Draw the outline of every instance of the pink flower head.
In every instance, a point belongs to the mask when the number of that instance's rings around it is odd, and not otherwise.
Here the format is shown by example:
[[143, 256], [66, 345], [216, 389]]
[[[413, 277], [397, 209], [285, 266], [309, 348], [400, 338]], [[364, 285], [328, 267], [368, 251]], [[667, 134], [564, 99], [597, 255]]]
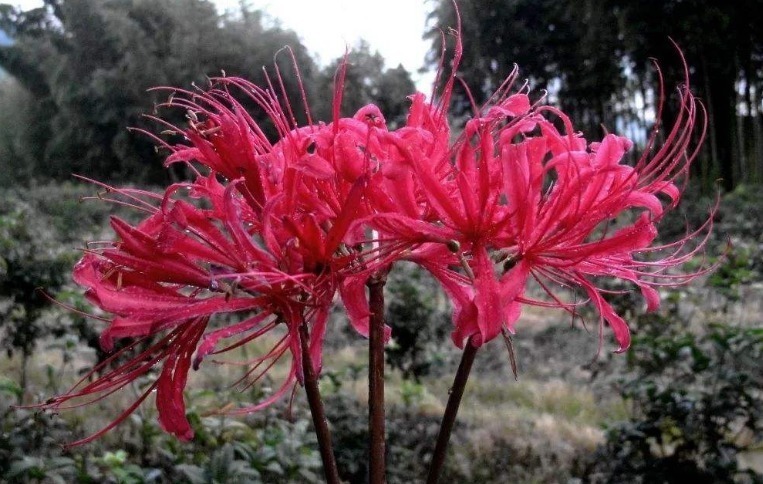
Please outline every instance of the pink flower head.
[[[351, 118], [339, 117], [345, 66], [337, 74], [332, 123], [313, 122], [307, 101], [303, 103], [307, 123], [299, 127], [279, 76], [266, 90], [239, 78], [217, 78], [208, 91], [174, 90], [165, 106], [186, 110], [189, 125], [182, 129], [158, 119], [179, 142], [171, 143], [149, 133], [168, 153], [166, 164], [182, 163], [194, 176], [190, 182], [174, 184], [159, 194], [130, 189], [115, 189], [116, 201], [142, 211], [146, 217], [135, 226], [115, 217], [111, 223], [118, 240], [90, 248], [75, 269], [74, 280], [86, 288], [89, 299], [109, 317], [100, 341], [108, 351], [122, 338], [131, 342], [63, 395], [41, 405], [56, 410], [99, 400], [162, 368], [138, 399], [105, 429], [76, 443], [86, 443], [124, 420], [154, 389], [161, 427], [182, 439], [192, 438], [183, 395], [189, 372], [209, 357], [257, 340], [270, 342], [269, 350], [251, 360], [242, 385], [254, 385], [277, 361], [290, 360], [290, 369], [277, 391], [262, 401], [232, 413], [252, 412], [276, 401], [297, 382], [304, 383], [303, 368], [321, 371], [323, 339], [332, 302], [339, 292], [353, 327], [363, 336], [369, 335], [369, 309], [365, 286], [370, 275], [383, 272], [398, 260], [413, 261], [432, 273], [453, 303], [454, 344], [479, 346], [514, 328], [524, 303], [575, 311], [577, 306], [549, 289], [557, 284], [582, 291], [614, 333], [620, 352], [629, 347], [629, 327], [605, 299], [600, 278], [622, 279], [638, 286], [651, 311], [659, 306], [658, 286], [684, 283], [701, 273], [681, 274], [674, 270], [701, 248], [703, 241], [692, 248], [689, 242], [712, 222], [672, 244], [654, 245], [659, 221], [677, 202], [695, 152], [691, 150], [695, 125], [699, 109], [687, 86], [680, 89], [679, 117], [658, 150], [655, 130], [641, 159], [633, 167], [624, 163], [632, 142], [611, 134], [592, 144], [575, 131], [568, 116], [540, 100], [532, 102], [525, 86], [513, 91], [515, 70], [485, 108], [476, 110], [460, 137], [452, 142], [447, 112], [456, 77], [448, 77], [436, 102], [414, 93], [406, 125], [390, 132], [377, 106], [364, 106]], [[266, 113], [277, 134], [272, 141], [241, 103], [253, 104]], [[524, 293], [529, 280], [536, 281], [549, 298], [536, 301]], [[453, 72], [461, 56], [461, 41], [457, 34]]]
[[[621, 352], [630, 345], [629, 328], [604, 297], [605, 291], [596, 285], [600, 277], [615, 277], [639, 286], [650, 311], [659, 307], [658, 286], [684, 283], [704, 272], [674, 275], [673, 270], [702, 248], [688, 245], [697, 232], [669, 245], [654, 245], [659, 220], [678, 201], [681, 191], [676, 182], [686, 177], [705, 131], [693, 136], [699, 108], [687, 85], [679, 89], [680, 115], [659, 149], [655, 149], [657, 126], [640, 160], [633, 166], [627, 165], [625, 156], [634, 143], [623, 137], [607, 134], [601, 142], [589, 143], [575, 131], [568, 115], [539, 101], [532, 105], [524, 87], [512, 94], [516, 70], [482, 110], [466, 123], [463, 134], [451, 145], [441, 134], [448, 133], [446, 111], [454, 79], [448, 80], [439, 103], [426, 104], [416, 96], [407, 127], [386, 136], [398, 152], [399, 162], [383, 169], [388, 179], [393, 181], [395, 195], [366, 220], [387, 240], [408, 243], [409, 251], [403, 256], [429, 270], [442, 285], [453, 303], [455, 328], [452, 337], [459, 348], [468, 340], [477, 347], [505, 331], [513, 331], [523, 303], [562, 308], [573, 313], [577, 304], [564, 301], [548, 289], [555, 284], [581, 289], [597, 309], [602, 326], [605, 321], [612, 327]], [[545, 302], [524, 297], [528, 280], [535, 280], [551, 298]], [[456, 33], [455, 71], [462, 50]], [[701, 230], [710, 230], [710, 219]]]
[[[134, 226], [118, 218], [111, 220], [117, 241], [88, 250], [75, 269], [74, 281], [86, 288], [90, 302], [112, 316], [100, 339], [104, 349], [111, 350], [116, 340], [130, 337], [133, 342], [103, 363], [68, 392], [45, 403], [44, 408], [60, 409], [100, 400], [161, 366], [159, 376], [146, 388], [138, 400], [102, 431], [74, 444], [86, 443], [124, 420], [154, 389], [161, 427], [185, 441], [194, 435], [185, 414], [183, 393], [190, 368], [196, 369], [208, 355], [224, 352], [277, 332], [268, 351], [246, 363], [251, 367], [240, 384], [253, 385], [280, 359], [291, 358], [290, 370], [277, 391], [260, 403], [231, 412], [240, 413], [257, 410], [277, 400], [297, 381], [303, 382], [301, 326], [309, 327], [309, 353], [314, 373], [320, 373], [322, 344], [331, 303], [340, 286], [346, 287], [351, 268], [359, 264], [357, 245], [365, 238], [362, 228], [352, 228], [355, 220], [366, 213], [364, 199], [369, 177], [379, 151], [378, 134], [386, 131], [383, 117], [375, 106], [364, 107], [354, 118], [338, 118], [342, 86], [341, 74], [335, 98], [335, 119], [331, 124], [314, 123], [306, 106], [308, 125], [298, 128], [290, 105], [282, 105], [274, 88], [262, 89], [240, 78], [217, 78], [208, 92], [175, 91], [166, 105], [188, 110], [189, 127], [182, 129], [168, 124], [170, 134], [181, 133], [185, 141], [173, 145], [149, 134], [170, 152], [165, 163], [184, 163], [195, 175], [193, 182], [173, 184], [162, 194], [129, 189], [114, 189], [118, 201], [146, 213], [146, 219]], [[273, 144], [232, 93], [235, 89], [265, 111], [279, 135]], [[368, 335], [367, 310], [362, 315], [365, 293], [342, 290], [360, 334]], [[138, 347], [147, 347], [123, 363], [122, 359]]]
[[[499, 138], [496, 148], [503, 166], [504, 191], [511, 214], [502, 234], [505, 239], [500, 255], [512, 263], [503, 277], [509, 286], [524, 286], [529, 277], [535, 279], [559, 307], [572, 308], [553, 296], [543, 280], [582, 289], [598, 311], [602, 325], [605, 320], [613, 331], [621, 352], [630, 345], [630, 334], [625, 322], [605, 299], [603, 290], [595, 285], [598, 278], [609, 277], [631, 282], [639, 288], [650, 311], [659, 308], [658, 286], [684, 284], [702, 273], [674, 274], [669, 270], [684, 263], [701, 248], [687, 245], [697, 234], [689, 234], [683, 239], [668, 245], [654, 245], [658, 224], [666, 210], [677, 204], [681, 191], [674, 182], [688, 175], [689, 166], [698, 152], [690, 146], [697, 115], [697, 105], [687, 86], [679, 90], [681, 102], [678, 119], [656, 154], [646, 152], [634, 166], [624, 165], [624, 156], [632, 147], [631, 140], [609, 134], [600, 142], [588, 144], [582, 136], [574, 134], [569, 118], [558, 110], [544, 106], [535, 110], [553, 112], [566, 128], [563, 135], [548, 119], [539, 120], [535, 131], [516, 140], [513, 135]], [[702, 230], [710, 230], [713, 221], [709, 218]], [[514, 319], [505, 322], [512, 331]], [[654, 134], [648, 145], [655, 143]]]

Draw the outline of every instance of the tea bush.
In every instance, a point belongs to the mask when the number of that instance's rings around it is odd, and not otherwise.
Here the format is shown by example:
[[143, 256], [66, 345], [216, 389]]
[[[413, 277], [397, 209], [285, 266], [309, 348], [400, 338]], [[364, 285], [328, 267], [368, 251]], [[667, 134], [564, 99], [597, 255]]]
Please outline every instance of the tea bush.
[[622, 394], [631, 402], [632, 415], [629, 420], [609, 429], [606, 443], [600, 449], [588, 475], [592, 482], [622, 483], [641, 482], [705, 482], [710, 483], [763, 482], [763, 475], [739, 467], [739, 453], [753, 449], [763, 438], [763, 375], [760, 371], [760, 362], [763, 357], [763, 328], [741, 328], [713, 323], [703, 334], [695, 334], [660, 316], [643, 318], [638, 335], [628, 356], [630, 370], [621, 383]]

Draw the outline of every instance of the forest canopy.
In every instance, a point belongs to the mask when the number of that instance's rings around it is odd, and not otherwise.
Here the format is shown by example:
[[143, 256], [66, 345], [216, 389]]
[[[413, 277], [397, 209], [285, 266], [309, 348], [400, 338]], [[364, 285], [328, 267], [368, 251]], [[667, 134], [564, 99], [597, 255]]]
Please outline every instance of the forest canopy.
[[[653, 124], [659, 97], [659, 73], [653, 61], [659, 62], [667, 96], [684, 78], [680, 49], [689, 67], [691, 87], [702, 101], [707, 111], [709, 124], [702, 155], [697, 166], [706, 189], [711, 188], [717, 178], [722, 178], [723, 187], [728, 190], [741, 183], [760, 183], [763, 178], [763, 129], [761, 123], [761, 93], [763, 89], [763, 32], [759, 27], [763, 18], [763, 3], [759, 0], [737, 0], [725, 2], [709, 2], [701, 0], [585, 0], [481, 0], [458, 2], [463, 31], [464, 55], [458, 70], [478, 104], [484, 102], [516, 64], [535, 89], [547, 89], [553, 100], [590, 134], [601, 134], [601, 125], [637, 140], [646, 138]], [[456, 24], [456, 14], [452, 0], [438, 0], [431, 16], [434, 23], [427, 34], [432, 43], [430, 64], [436, 65], [445, 31]], [[675, 103], [667, 102], [662, 112], [662, 120], [668, 127], [677, 114], [671, 110]], [[469, 109], [465, 91], [460, 91], [461, 109]]]
[[[265, 82], [263, 67], [273, 76], [276, 63], [282, 74], [288, 99], [301, 104], [301, 94], [293, 65], [297, 66], [316, 119], [329, 119], [333, 77], [338, 60], [321, 71], [296, 33], [264, 20], [262, 13], [242, 5], [238, 12], [219, 15], [212, 2], [201, 0], [46, 0], [43, 7], [24, 12], [9, 5], [0, 5], [0, 28], [11, 40], [0, 48], [0, 66], [12, 76], [0, 84], [0, 110], [15, 113], [0, 120], [0, 171], [10, 175], [3, 179], [8, 183], [44, 178], [69, 179], [74, 172], [94, 177], [142, 183], [160, 183], [167, 176], [151, 139], [126, 127], [146, 128], [152, 131], [162, 130], [151, 124], [142, 115], [151, 114], [156, 104], [168, 98], [168, 91], [146, 92], [155, 85], [193, 89], [193, 85], [207, 87], [209, 77], [224, 75], [244, 77], [262, 86]], [[345, 94], [343, 111], [354, 111], [374, 98], [386, 104], [391, 119], [399, 118], [407, 107], [403, 101], [415, 89], [407, 71], [401, 67], [385, 69], [383, 58], [363, 43], [350, 54], [348, 73], [354, 87]], [[254, 113], [263, 120], [265, 113]]]

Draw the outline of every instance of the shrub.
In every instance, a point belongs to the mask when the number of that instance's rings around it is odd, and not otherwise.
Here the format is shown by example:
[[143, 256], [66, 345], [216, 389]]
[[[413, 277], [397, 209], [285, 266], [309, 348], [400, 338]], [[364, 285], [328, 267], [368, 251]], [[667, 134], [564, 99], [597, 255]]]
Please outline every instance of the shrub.
[[647, 317], [629, 355], [630, 373], [622, 380], [622, 391], [633, 407], [631, 420], [609, 429], [606, 443], [598, 450], [595, 463], [588, 469], [588, 478], [593, 482], [738, 482], [742, 479], [754, 482], [763, 482], [763, 476], [740, 468], [737, 456], [763, 438], [763, 377], [759, 367], [763, 351], [763, 328], [740, 328], [719, 324], [711, 325], [701, 336], [676, 328], [660, 317]]

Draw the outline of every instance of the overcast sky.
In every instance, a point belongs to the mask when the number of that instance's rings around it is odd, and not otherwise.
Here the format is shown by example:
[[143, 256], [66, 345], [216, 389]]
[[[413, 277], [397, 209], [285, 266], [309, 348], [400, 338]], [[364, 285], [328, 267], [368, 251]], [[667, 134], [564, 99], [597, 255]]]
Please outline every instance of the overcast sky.
[[[352, 47], [362, 38], [369, 42], [372, 50], [378, 50], [385, 59], [387, 67], [395, 67], [400, 63], [410, 72], [419, 90], [429, 93], [433, 73], [419, 74], [419, 70], [423, 65], [428, 44], [421, 39], [425, 27], [427, 14], [431, 7], [429, 2], [409, 0], [255, 0], [250, 2], [255, 8], [263, 10], [269, 15], [278, 19], [283, 27], [296, 31], [306, 46], [322, 65], [344, 54], [345, 46]], [[26, 9], [41, 5], [41, 0], [0, 0], [18, 5]], [[238, 8], [239, 0], [213, 0], [221, 10]]]

